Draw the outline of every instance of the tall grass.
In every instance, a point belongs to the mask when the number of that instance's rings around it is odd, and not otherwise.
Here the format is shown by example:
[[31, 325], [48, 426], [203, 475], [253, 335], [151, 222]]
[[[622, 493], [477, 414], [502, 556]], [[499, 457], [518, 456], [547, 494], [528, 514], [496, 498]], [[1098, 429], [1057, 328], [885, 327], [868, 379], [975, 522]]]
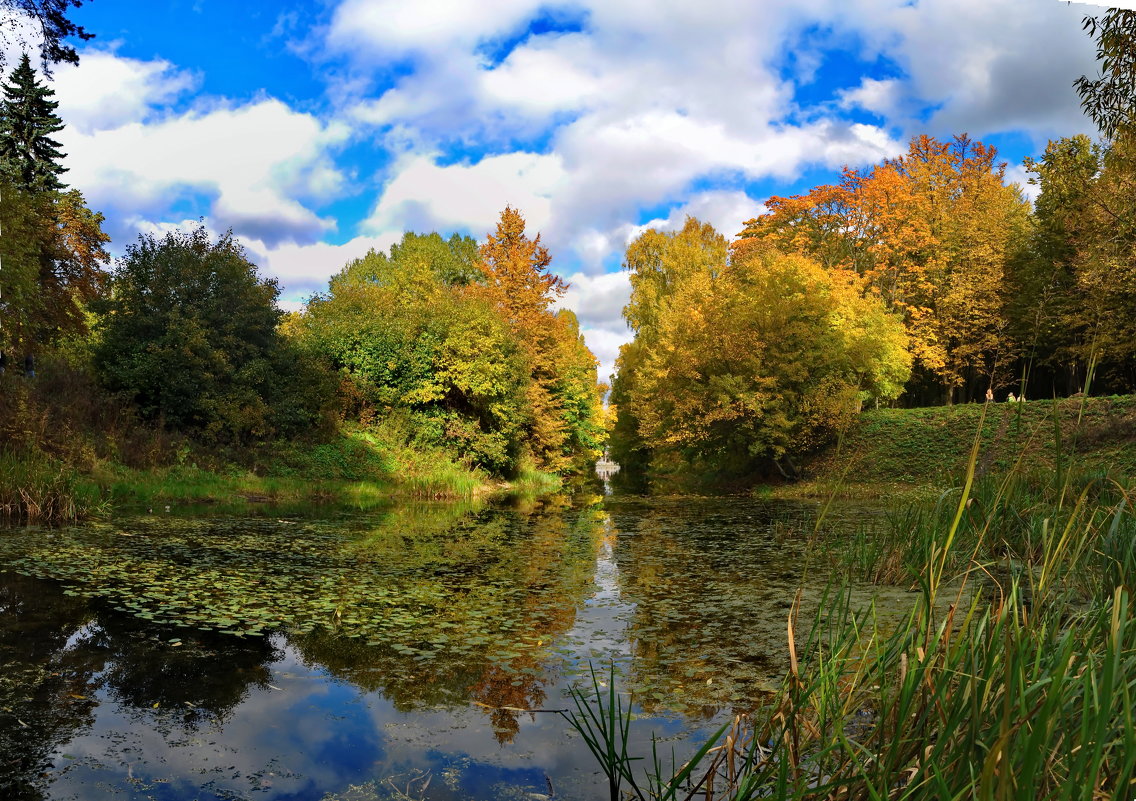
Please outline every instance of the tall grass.
[[70, 467], [50, 459], [38, 451], [0, 451], [0, 518], [8, 522], [41, 523], [53, 524], [70, 522], [100, 510], [104, 507], [101, 496], [96, 487], [82, 481]]
[[[878, 544], [865, 534], [849, 548], [860, 578], [905, 582], [917, 590], [911, 611], [899, 625], [878, 621], [872, 609], [851, 609], [848, 592], [835, 588], [817, 612], [807, 637], [800, 637], [795, 605], [786, 627], [791, 668], [774, 703], [752, 720], [740, 718], [719, 732], [677, 772], [652, 758], [638, 772], [665, 778], [631, 783], [635, 759], [618, 748], [593, 748], [606, 772], [625, 777], [612, 800], [629, 785], [636, 798], [775, 799], [1110, 799], [1136, 796], [1136, 622], [1131, 621], [1136, 570], [1136, 523], [1132, 493], [1116, 480], [1081, 473], [1073, 460], [1062, 460], [1061, 479], [1012, 470], [999, 478], [976, 481], [977, 441], [961, 488], [930, 505], [893, 513]], [[612, 720], [611, 698], [587, 701]], [[587, 708], [573, 714], [575, 727], [588, 731]], [[617, 706], [615, 716], [630, 714]]]

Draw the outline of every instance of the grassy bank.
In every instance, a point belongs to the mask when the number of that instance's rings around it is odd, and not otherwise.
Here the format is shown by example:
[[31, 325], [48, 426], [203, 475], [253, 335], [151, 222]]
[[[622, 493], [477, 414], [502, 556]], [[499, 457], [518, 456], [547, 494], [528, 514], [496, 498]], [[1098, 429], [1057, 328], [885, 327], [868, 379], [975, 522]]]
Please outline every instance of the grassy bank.
[[259, 448], [251, 464], [229, 464], [213, 459], [197, 460], [191, 449], [183, 445], [169, 463], [136, 468], [108, 458], [93, 457], [80, 464], [70, 463], [40, 449], [0, 450], [0, 518], [32, 522], [63, 522], [125, 510], [211, 505], [236, 513], [264, 506], [325, 504], [354, 508], [368, 508], [396, 498], [466, 498], [504, 491], [549, 492], [561, 486], [559, 477], [530, 470], [521, 473], [513, 483], [496, 480], [483, 471], [458, 462], [445, 451], [410, 443], [405, 433], [392, 426], [344, 426], [330, 441], [319, 443], [287, 443]]
[[776, 487], [774, 494], [784, 497], [827, 497], [834, 493], [847, 498], [878, 498], [899, 495], [912, 499], [935, 497], [941, 488], [954, 486], [966, 469], [970, 449], [980, 428], [980, 454], [975, 477], [1002, 474], [1014, 467], [1020, 473], [1057, 474], [1075, 464], [1078, 471], [1103, 476], [1136, 475], [1136, 395], [1011, 403], [979, 404], [911, 409], [884, 409], [864, 411], [841, 440], [804, 464], [804, 482]]

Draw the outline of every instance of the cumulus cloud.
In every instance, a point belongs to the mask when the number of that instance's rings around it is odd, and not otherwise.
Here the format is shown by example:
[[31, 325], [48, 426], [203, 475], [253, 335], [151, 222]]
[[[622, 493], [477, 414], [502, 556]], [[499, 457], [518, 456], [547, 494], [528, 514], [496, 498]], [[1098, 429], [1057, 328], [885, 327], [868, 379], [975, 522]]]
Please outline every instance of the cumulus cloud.
[[321, 242], [307, 244], [285, 243], [273, 247], [260, 240], [248, 240], [245, 244], [251, 258], [258, 266], [262, 274], [279, 279], [283, 288], [281, 306], [289, 310], [297, 309], [308, 296], [326, 289], [330, 277], [341, 270], [348, 262], [362, 257], [370, 250], [385, 251], [401, 238], [401, 232], [397, 235], [356, 237], [342, 244], [333, 244]]
[[640, 225], [625, 227], [625, 246], [648, 229], [674, 231], [682, 228], [687, 217], [693, 217], [710, 224], [719, 232], [731, 239], [742, 230], [744, 222], [763, 212], [763, 201], [754, 201], [743, 191], [709, 191], [694, 195], [689, 201], [674, 208], [666, 218], [657, 218]]
[[53, 88], [60, 105], [60, 112], [69, 127], [85, 133], [117, 127], [151, 117], [159, 106], [166, 104], [199, 85], [198, 77], [175, 67], [166, 60], [145, 61], [117, 56], [111, 51], [89, 50], [83, 53], [81, 67], [63, 63], [56, 68]]
[[629, 274], [623, 271], [597, 275], [575, 273], [566, 278], [569, 288], [556, 305], [560, 308], [571, 309], [576, 315], [582, 328], [603, 329], [618, 333], [627, 329], [621, 318], [622, 309], [629, 299], [630, 291]]
[[632, 332], [628, 329], [623, 332], [616, 332], [606, 328], [596, 329], [581, 327], [581, 331], [589, 348], [598, 360], [598, 376], [600, 381], [610, 384], [611, 378], [615, 372], [615, 364], [621, 346], [631, 341], [633, 337]]
[[549, 226], [551, 215], [550, 200], [564, 176], [560, 159], [556, 156], [517, 152], [482, 159], [475, 164], [458, 164], [441, 166], [430, 156], [413, 156], [400, 163], [364, 227], [372, 233], [409, 230], [422, 231], [463, 229], [481, 239], [494, 229], [500, 213], [509, 204], [524, 214], [530, 236]]
[[[317, 216], [302, 200], [312, 197], [331, 197], [344, 188], [345, 177], [329, 154], [347, 136], [346, 127], [324, 123], [310, 114], [295, 111], [279, 100], [264, 98], [242, 105], [220, 104], [146, 121], [145, 106], [155, 100], [146, 91], [169, 92], [171, 84], [142, 79], [131, 84], [141, 93], [123, 103], [114, 114], [86, 116], [81, 108], [78, 123], [67, 127], [58, 137], [69, 156], [67, 182], [82, 188], [91, 204], [120, 218], [130, 215], [159, 219], [176, 200], [195, 197], [206, 205], [205, 214], [218, 227], [270, 243], [314, 241], [337, 226], [334, 220]], [[103, 69], [122, 75], [162, 76], [164, 68], [160, 64], [148, 72], [131, 63]]]
[[327, 36], [330, 45], [351, 50], [364, 59], [382, 61], [417, 53], [436, 53], [455, 46], [470, 48], [486, 37], [514, 28], [532, 15], [543, 4], [537, 0], [497, 0], [487, 3], [470, 3], [463, 0], [420, 0], [410, 3], [399, 0], [346, 0], [336, 8]]
[[[942, 135], [967, 131], [975, 137], [1006, 131], [1022, 131], [1041, 144], [1049, 137], [1088, 129], [1071, 85], [1075, 77], [1095, 71], [1093, 44], [1081, 29], [1080, 20], [1086, 10], [1060, 3], [1023, 3], [1018, 0], [923, 0], [916, 4], [894, 0], [851, 0], [834, 6], [830, 23], [860, 35], [870, 52], [898, 63], [904, 74], [894, 81], [863, 82], [858, 90], [843, 95], [845, 102], [854, 102], [871, 111], [905, 117], [906, 125]], [[934, 108], [929, 120], [920, 112]]]

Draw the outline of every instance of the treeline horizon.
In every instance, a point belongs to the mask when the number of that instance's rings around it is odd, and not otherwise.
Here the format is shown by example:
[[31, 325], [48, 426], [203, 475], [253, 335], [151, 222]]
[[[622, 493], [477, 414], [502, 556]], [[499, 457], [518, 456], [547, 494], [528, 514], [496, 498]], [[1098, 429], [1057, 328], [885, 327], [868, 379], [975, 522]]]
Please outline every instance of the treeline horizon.
[[[103, 216], [89, 209], [81, 193], [64, 185], [65, 156], [52, 136], [63, 128], [51, 89], [39, 81], [26, 54], [4, 83], [0, 112], [0, 257], [0, 372], [4, 373], [0, 445], [90, 461], [92, 451], [120, 459], [134, 420], [154, 430], [177, 433], [229, 460], [247, 460], [274, 441], [328, 441], [341, 421], [364, 429], [393, 420], [394, 445], [440, 449], [458, 463], [504, 478], [533, 473], [564, 474], [583, 470], [602, 454], [606, 422], [595, 358], [587, 348], [573, 313], [551, 309], [567, 285], [549, 271], [551, 258], [538, 237], [529, 238], [520, 212], [507, 207], [482, 246], [468, 236], [408, 233], [386, 253], [373, 251], [348, 263], [300, 313], [286, 314], [278, 308], [279, 283], [261, 275], [231, 231], [214, 238], [203, 225], [158, 236], [140, 235], [110, 270]], [[52, 392], [32, 393], [29, 380], [46, 367], [51, 374]], [[121, 441], [110, 442], [85, 428], [114, 426]], [[70, 409], [61, 412], [53, 395], [71, 397]]]
[[[551, 308], [566, 288], [538, 236], [529, 239], [521, 212], [508, 206], [483, 245], [468, 236], [406, 233], [398, 244], [347, 263], [301, 311], [285, 315], [276, 305], [280, 286], [260, 274], [231, 232], [215, 239], [203, 228], [138, 238], [110, 270], [102, 217], [62, 182], [64, 156], [52, 136], [63, 128], [50, 88], [39, 83], [26, 55], [5, 82], [0, 105], [1, 350], [11, 378], [24, 354], [51, 358], [87, 375], [146, 424], [188, 434], [205, 445], [239, 450], [279, 439], [328, 436], [339, 420], [364, 425], [397, 417], [415, 441], [445, 448], [465, 463], [505, 477], [527, 470], [563, 473], [583, 468], [603, 452], [609, 428], [616, 461], [647, 470], [747, 470], [761, 461], [792, 477], [794, 457], [827, 443], [864, 404], [923, 405], [1005, 398], [1133, 391], [1136, 378], [1136, 145], [1128, 112], [1110, 100], [1093, 111], [1107, 84], [1082, 86], [1086, 109], [1105, 135], [1099, 143], [1081, 135], [1052, 141], [1038, 160], [1025, 160], [1039, 193], [1031, 206], [993, 149], [962, 134], [947, 141], [916, 135], [904, 155], [861, 169], [844, 168], [840, 180], [791, 197], [772, 197], [733, 241], [693, 217], [678, 231], [645, 230], [625, 251], [632, 292], [623, 314], [635, 336], [621, 351], [607, 411], [596, 367], [573, 312]], [[1108, 14], [1103, 25], [1114, 33], [1132, 19]]]
[[833, 440], [865, 404], [935, 405], [995, 399], [1131, 392], [1136, 388], [1136, 118], [1136, 13], [1115, 10], [1085, 24], [1096, 40], [1102, 75], [1075, 82], [1084, 110], [1103, 135], [1098, 143], [1083, 134], [1050, 141], [1042, 157], [1024, 161], [1039, 194], [1032, 206], [998, 161], [996, 149], [961, 134], [946, 142], [927, 135], [914, 136], [904, 154], [863, 169], [844, 168], [840, 180], [791, 197], [772, 197], [732, 242], [695, 217], [675, 232], [647, 230], [628, 246], [624, 267], [630, 272], [631, 296], [623, 312], [635, 338], [621, 348], [611, 394], [614, 417], [610, 449], [615, 460], [635, 474], [681, 483], [684, 476], [735, 476], [774, 472], [795, 479], [795, 459]]

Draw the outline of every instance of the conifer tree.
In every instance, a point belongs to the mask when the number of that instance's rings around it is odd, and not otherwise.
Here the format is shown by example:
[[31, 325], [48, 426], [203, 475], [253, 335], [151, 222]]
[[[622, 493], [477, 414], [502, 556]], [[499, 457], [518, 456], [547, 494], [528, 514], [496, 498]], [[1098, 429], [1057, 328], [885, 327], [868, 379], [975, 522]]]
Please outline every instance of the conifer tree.
[[36, 194], [66, 188], [58, 176], [67, 170], [60, 162], [64, 155], [59, 149], [60, 144], [50, 137], [64, 128], [63, 123], [56, 113], [58, 102], [53, 100], [54, 91], [38, 81], [26, 52], [7, 83], [3, 85], [3, 98], [0, 102], [0, 169], [16, 187]]

